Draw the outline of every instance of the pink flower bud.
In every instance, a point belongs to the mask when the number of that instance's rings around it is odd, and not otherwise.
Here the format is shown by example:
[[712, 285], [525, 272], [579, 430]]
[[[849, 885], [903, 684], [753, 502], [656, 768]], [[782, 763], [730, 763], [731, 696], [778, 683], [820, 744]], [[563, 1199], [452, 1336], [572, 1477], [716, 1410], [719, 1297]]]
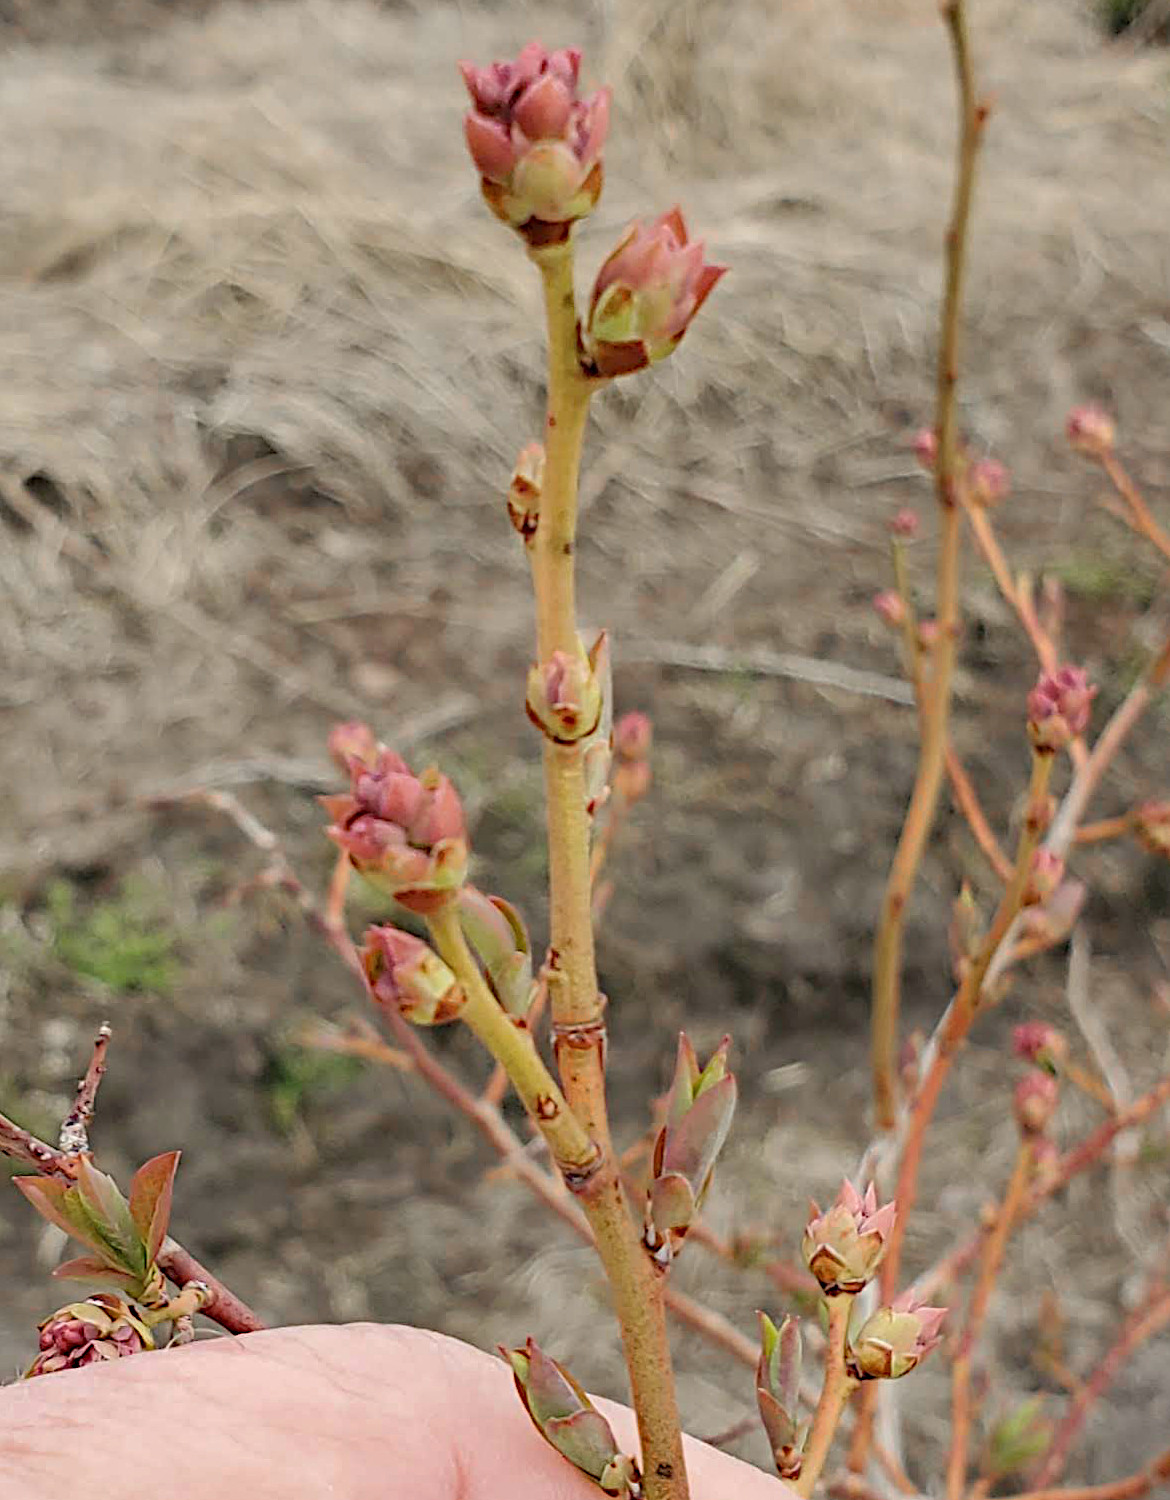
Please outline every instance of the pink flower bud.
[[388, 925], [369, 927], [362, 953], [363, 966], [374, 998], [381, 1004], [394, 1008], [407, 1020], [418, 1025], [439, 1025], [455, 1020], [463, 1009], [466, 997], [453, 972], [421, 939]]
[[896, 590], [888, 589], [878, 593], [873, 597], [872, 606], [875, 612], [884, 623], [892, 628], [900, 628], [906, 617], [905, 604], [900, 594]]
[[1066, 428], [1067, 437], [1074, 450], [1096, 457], [1102, 456], [1112, 451], [1115, 441], [1115, 426], [1112, 419], [1101, 407], [1094, 404], [1086, 404], [1074, 408], [1067, 419]]
[[603, 631], [588, 654], [580, 642], [574, 655], [557, 650], [546, 663], [533, 665], [529, 672], [526, 705], [529, 719], [555, 742], [570, 743], [589, 737], [597, 727], [604, 705], [603, 683], [599, 678], [597, 667], [604, 665], [607, 637]]
[[922, 429], [914, 437], [912, 446], [916, 457], [921, 466], [929, 472], [933, 472], [937, 462], [938, 448], [937, 436], [933, 429]]
[[1014, 1095], [1014, 1111], [1017, 1124], [1024, 1135], [1042, 1135], [1050, 1122], [1058, 1104], [1059, 1090], [1056, 1078], [1050, 1073], [1031, 1068], [1017, 1083]]
[[433, 767], [416, 776], [399, 756], [381, 746], [371, 761], [349, 756], [347, 764], [351, 779], [350, 792], [319, 799], [333, 820], [327, 835], [345, 851], [356, 869], [412, 910], [425, 914], [445, 905], [464, 882], [467, 862], [466, 830], [461, 802], [451, 782]]
[[334, 727], [328, 738], [327, 747], [330, 755], [341, 771], [348, 773], [351, 760], [372, 764], [376, 758], [378, 747], [372, 731], [369, 726], [359, 721], [350, 721]]
[[1033, 854], [1029, 873], [1022, 899], [1023, 906], [1041, 905], [1051, 899], [1063, 881], [1065, 865], [1063, 859], [1047, 848], [1040, 848]]
[[1012, 1040], [1013, 1053], [1017, 1057], [1053, 1074], [1069, 1052], [1067, 1038], [1057, 1029], [1042, 1021], [1031, 1021], [1016, 1026], [1013, 1031]]
[[937, 619], [927, 619], [920, 621], [918, 629], [918, 639], [919, 645], [924, 651], [929, 652], [933, 650], [939, 639], [940, 629]]
[[627, 760], [644, 760], [650, 752], [653, 736], [652, 720], [644, 712], [631, 711], [619, 718], [614, 729], [614, 748], [617, 755]]
[[915, 540], [920, 530], [920, 519], [918, 513], [910, 507], [904, 507], [897, 512], [889, 523], [889, 528], [892, 535], [905, 540]]
[[852, 1347], [850, 1359], [854, 1374], [861, 1378], [900, 1378], [914, 1369], [941, 1340], [940, 1328], [948, 1309], [925, 1306], [911, 1290], [898, 1297], [890, 1306], [878, 1309], [862, 1326]]
[[130, 1304], [112, 1293], [98, 1293], [84, 1301], [66, 1305], [38, 1325], [39, 1353], [26, 1372], [27, 1378], [123, 1357], [155, 1348], [152, 1335]]
[[1064, 748], [1088, 727], [1092, 701], [1098, 689], [1090, 684], [1086, 673], [1079, 667], [1066, 665], [1053, 672], [1043, 672], [1027, 698], [1028, 730], [1032, 744], [1040, 752], [1053, 753]]
[[611, 377], [639, 370], [666, 357], [675, 349], [704, 302], [727, 268], [705, 263], [703, 242], [690, 242], [680, 209], [674, 208], [647, 227], [636, 221], [600, 268], [593, 288], [586, 328], [586, 352], [599, 375]]
[[878, 1208], [874, 1184], [870, 1184], [863, 1197], [846, 1178], [834, 1204], [823, 1214], [815, 1202], [802, 1241], [802, 1253], [809, 1269], [828, 1295], [859, 1292], [873, 1277], [884, 1256], [896, 1217], [896, 1206], [892, 1201]]
[[581, 53], [571, 48], [548, 53], [536, 42], [528, 44], [513, 62], [496, 62], [483, 69], [464, 62], [460, 66], [473, 106], [465, 120], [465, 135], [471, 156], [481, 176], [484, 195], [493, 212], [536, 245], [555, 243], [565, 238], [571, 223], [589, 213], [600, 196], [602, 178], [600, 156], [608, 130], [610, 91], [604, 88], [583, 101], [576, 95]]
[[968, 496], [974, 504], [994, 508], [1010, 491], [1010, 479], [1006, 466], [994, 459], [984, 458], [971, 464], [967, 473]]

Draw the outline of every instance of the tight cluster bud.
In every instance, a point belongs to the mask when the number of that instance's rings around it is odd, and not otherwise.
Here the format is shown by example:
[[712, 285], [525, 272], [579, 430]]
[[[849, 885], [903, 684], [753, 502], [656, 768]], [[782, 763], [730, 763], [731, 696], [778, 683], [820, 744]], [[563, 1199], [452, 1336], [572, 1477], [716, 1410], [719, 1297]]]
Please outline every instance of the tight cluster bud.
[[403, 759], [375, 741], [367, 726], [350, 724], [335, 732], [329, 744], [351, 779], [349, 792], [319, 799], [333, 820], [326, 833], [348, 854], [352, 866], [410, 910], [426, 915], [449, 903], [465, 881], [468, 857], [465, 824], [460, 798], [447, 778], [432, 767], [415, 776]]
[[899, 1296], [890, 1306], [880, 1308], [865, 1321], [852, 1343], [849, 1358], [851, 1372], [859, 1379], [899, 1379], [914, 1369], [941, 1340], [941, 1326], [949, 1309], [925, 1306], [912, 1290]]
[[27, 1378], [117, 1359], [153, 1349], [155, 1345], [150, 1330], [126, 1301], [111, 1293], [98, 1293], [83, 1301], [67, 1304], [38, 1325], [40, 1351], [26, 1372]]
[[690, 242], [681, 210], [675, 207], [648, 226], [636, 222], [599, 269], [592, 293], [585, 332], [586, 353], [592, 368], [601, 376], [612, 377], [631, 373], [663, 359], [677, 347], [689, 326], [727, 267], [705, 263], [703, 241]]
[[1066, 423], [1066, 433], [1071, 446], [1078, 451], [1094, 457], [1101, 457], [1111, 452], [1114, 446], [1116, 434], [1113, 420], [1101, 407], [1094, 404], [1086, 404], [1074, 408], [1070, 413]]
[[1066, 664], [1053, 672], [1042, 672], [1027, 699], [1028, 733], [1034, 748], [1043, 753], [1054, 753], [1064, 748], [1087, 729], [1090, 719], [1092, 701], [1098, 691], [1082, 668]]
[[520, 232], [534, 247], [564, 241], [573, 222], [588, 214], [597, 203], [602, 187], [601, 153], [609, 129], [610, 90], [603, 88], [582, 101], [577, 93], [581, 54], [576, 48], [548, 52], [535, 41], [524, 47], [515, 60], [478, 67], [466, 62], [459, 65], [473, 105], [465, 120], [465, 136], [487, 203], [498, 217]]
[[884, 1256], [896, 1217], [896, 1207], [893, 1201], [878, 1207], [875, 1186], [871, 1183], [862, 1196], [846, 1178], [834, 1204], [824, 1214], [814, 1202], [802, 1241], [802, 1252], [805, 1262], [826, 1295], [853, 1294], [862, 1290], [874, 1276]]

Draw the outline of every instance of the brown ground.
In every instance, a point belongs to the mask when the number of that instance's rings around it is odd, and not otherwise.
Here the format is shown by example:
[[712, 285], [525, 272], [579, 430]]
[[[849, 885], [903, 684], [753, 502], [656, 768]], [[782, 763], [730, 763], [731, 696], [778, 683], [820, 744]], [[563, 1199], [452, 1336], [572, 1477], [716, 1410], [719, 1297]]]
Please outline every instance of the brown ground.
[[[946, 48], [930, 0], [685, 0], [577, 8], [342, 3], [27, 6], [6, 0], [0, 78], [0, 296], [2, 641], [0, 1107], [51, 1130], [97, 1021], [109, 1015], [117, 1034], [98, 1130], [103, 1163], [121, 1176], [154, 1150], [184, 1148], [175, 1231], [273, 1321], [369, 1318], [427, 1323], [484, 1344], [536, 1333], [598, 1389], [622, 1388], [592, 1261], [509, 1186], [478, 1187], [485, 1160], [471, 1133], [401, 1075], [327, 1066], [292, 1041], [312, 1016], [341, 1017], [355, 1002], [345, 976], [278, 898], [230, 899], [261, 863], [231, 827], [207, 817], [149, 815], [140, 795], [201, 784], [235, 788], [316, 882], [329, 867], [314, 796], [329, 777], [322, 741], [335, 718], [359, 716], [455, 773], [472, 806], [483, 881], [522, 902], [540, 933], [535, 744], [516, 707], [530, 640], [525, 568], [498, 501], [515, 451], [539, 420], [537, 297], [529, 267], [481, 207], [461, 150], [455, 57], [504, 54], [532, 34], [579, 42], [619, 96], [605, 202], [581, 238], [587, 270], [629, 215], [678, 200], [733, 272], [677, 360], [598, 403], [585, 488], [583, 611], [616, 631], [618, 706], [649, 708], [658, 729], [657, 790], [627, 841], [602, 949], [615, 1033], [615, 1101], [623, 1139], [638, 1135], [684, 1019], [704, 1045], [728, 1027], [738, 1040], [746, 1104], [710, 1214], [716, 1225], [763, 1224], [793, 1243], [809, 1191], [828, 1196], [866, 1138], [865, 1011], [868, 938], [914, 760], [913, 724], [867, 598], [886, 581], [884, 522], [899, 504], [928, 502], [906, 440], [929, 413], [931, 351], [953, 114]], [[1156, 508], [1170, 499], [1170, 243], [1166, 229], [1167, 54], [1109, 47], [1070, 0], [981, 0], [975, 31], [996, 107], [980, 200], [963, 423], [975, 445], [1011, 462], [1016, 490], [1000, 521], [1020, 564], [1058, 570], [1069, 591], [1071, 648], [1103, 677], [1110, 708], [1156, 636], [1158, 571], [1092, 503], [1097, 483], [1060, 442], [1063, 412], [1085, 396], [1109, 402]], [[1038, 1293], [1055, 1289], [1070, 1317], [1068, 1361], [1084, 1373], [1137, 1290], [1141, 1261], [1166, 1233], [1165, 1122], [1137, 1168], [1082, 1184], [1020, 1239], [990, 1366], [996, 1413], [1039, 1381], [1027, 1360]], [[1167, 867], [1104, 851], [1077, 863], [1092, 884], [1093, 998], [1140, 1088], [1166, 1061], [1166, 1017], [1150, 1001], [1170, 958]], [[930, 1163], [912, 1266], [949, 1241], [1001, 1182], [1012, 1147], [999, 1017], [986, 1026], [948, 1103]], [[1023, 765], [1019, 708], [1033, 669], [984, 573], [972, 565], [957, 736], [993, 816], [1006, 828]], [[948, 814], [931, 849], [909, 940], [909, 1003], [928, 1022], [946, 996], [945, 911], [961, 877], [988, 884], [961, 824]], [[1170, 1422], [1165, 1342], [1131, 1367], [1074, 1471], [1099, 1479], [1133, 1466]], [[0, 1221], [0, 1368], [19, 1364], [57, 1293], [43, 1274], [57, 1256], [12, 1196]], [[712, 1432], [744, 1412], [749, 1381], [688, 1336], [679, 1342], [687, 1422]], [[1105, 811], [1165, 790], [1165, 717], [1149, 721], [1102, 802]], [[113, 987], [84, 976], [87, 949], [124, 955], [136, 929], [173, 937], [174, 982], [130, 965]], [[678, 1272], [747, 1330], [767, 1287], [717, 1270], [695, 1249]], [[911, 1461], [925, 1478], [940, 1440], [939, 1389], [924, 1373], [907, 1405]], [[1006, 1009], [1057, 1016], [1065, 975], [1052, 960]], [[1096, 1116], [1070, 1102], [1064, 1136]], [[476, 1067], [457, 1037], [443, 1051]]]

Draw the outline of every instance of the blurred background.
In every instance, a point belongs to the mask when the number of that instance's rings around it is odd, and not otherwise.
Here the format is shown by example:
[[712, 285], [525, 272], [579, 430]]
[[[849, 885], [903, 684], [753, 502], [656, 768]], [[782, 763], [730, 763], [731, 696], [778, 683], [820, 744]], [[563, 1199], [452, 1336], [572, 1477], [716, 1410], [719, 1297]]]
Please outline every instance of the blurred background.
[[[529, 38], [584, 47], [586, 80], [616, 89], [605, 196], [579, 236], [583, 286], [628, 219], [679, 203], [728, 275], [675, 359], [596, 401], [583, 489], [582, 614], [614, 631], [618, 709], [645, 708], [656, 722], [655, 788], [622, 839], [600, 955], [612, 1012], [615, 1112], [623, 1144], [643, 1132], [684, 1020], [702, 1048], [734, 1032], [745, 1103], [708, 1215], [721, 1234], [755, 1227], [794, 1250], [810, 1192], [826, 1201], [868, 1137], [867, 1007], [870, 932], [915, 762], [915, 732], [892, 643], [868, 602], [888, 581], [886, 521], [907, 503], [925, 514], [914, 563], [925, 586], [932, 557], [930, 495], [908, 445], [931, 414], [936, 308], [954, 126], [949, 55], [934, 0], [596, 0], [578, 5], [340, 0], [0, 0], [0, 864], [0, 1108], [52, 1139], [100, 1020], [116, 1032], [93, 1141], [122, 1183], [148, 1154], [182, 1147], [174, 1232], [272, 1322], [369, 1319], [427, 1324], [484, 1345], [536, 1335], [594, 1389], [622, 1391], [621, 1364], [593, 1259], [489, 1162], [476, 1137], [409, 1076], [303, 1046], [307, 1028], [361, 1010], [351, 981], [280, 894], [255, 886], [264, 857], [210, 810], [152, 811], [142, 799], [203, 787], [229, 791], [282, 838], [295, 868], [318, 889], [332, 866], [315, 795], [334, 786], [324, 738], [338, 718], [364, 718], [417, 761], [439, 758], [469, 803], [482, 884], [519, 902], [543, 940], [539, 750], [519, 708], [531, 637], [527, 570], [501, 504], [515, 452], [540, 429], [539, 286], [520, 249], [484, 209], [462, 144], [458, 60], [511, 55]], [[1014, 491], [997, 518], [1016, 563], [1060, 579], [1068, 596], [1069, 648], [1102, 683], [1101, 717], [1118, 702], [1166, 623], [1159, 566], [1098, 506], [1100, 478], [1065, 450], [1062, 420], [1073, 402], [1095, 398], [1117, 413], [1126, 458], [1164, 519], [1170, 495], [1170, 237], [1167, 232], [1170, 65], [1156, 3], [973, 0], [977, 58], [994, 107], [977, 204], [962, 423], [973, 447], [1010, 465]], [[1145, 1257], [1166, 1239], [1166, 1120], [1140, 1163], [1083, 1179], [1020, 1235], [988, 1349], [991, 1417], [1037, 1387], [1059, 1411], [1060, 1383], [1032, 1361], [1038, 1303], [1057, 1299], [1073, 1371], [1088, 1370], [1137, 1294]], [[1064, 961], [1040, 963], [979, 1031], [943, 1106], [908, 1264], [919, 1271], [1001, 1190], [1015, 1144], [1003, 1042], [1013, 1020], [1064, 1020]], [[1168, 867], [1109, 844], [1082, 854], [1096, 1011], [1144, 1088], [1167, 1063]], [[1036, 671], [984, 569], [971, 563], [955, 736], [997, 827], [1007, 831], [1026, 769], [1022, 703]], [[929, 1026], [950, 994], [945, 922], [961, 880], [991, 889], [960, 818], [942, 814], [912, 912], [906, 990], [911, 1022]], [[15, 1372], [34, 1351], [35, 1323], [69, 1294], [47, 1278], [61, 1248], [10, 1190], [0, 1203], [0, 1369]], [[1129, 1470], [1170, 1415], [1165, 1343], [1146, 1348], [1102, 1407], [1071, 1473], [1097, 1481]], [[679, 1338], [681, 1396], [692, 1431], [718, 1432], [749, 1409], [748, 1373], [688, 1334]], [[764, 1278], [724, 1268], [695, 1246], [677, 1272], [750, 1335], [756, 1306], [786, 1310]], [[1098, 804], [1101, 815], [1168, 791], [1165, 712], [1149, 718]], [[908, 1408], [911, 1471], [929, 1475], [943, 1430], [939, 1360]], [[439, 1049], [469, 1079], [485, 1071], [462, 1037], [442, 1034]], [[1060, 1117], [1065, 1140], [1100, 1117], [1072, 1098]]]

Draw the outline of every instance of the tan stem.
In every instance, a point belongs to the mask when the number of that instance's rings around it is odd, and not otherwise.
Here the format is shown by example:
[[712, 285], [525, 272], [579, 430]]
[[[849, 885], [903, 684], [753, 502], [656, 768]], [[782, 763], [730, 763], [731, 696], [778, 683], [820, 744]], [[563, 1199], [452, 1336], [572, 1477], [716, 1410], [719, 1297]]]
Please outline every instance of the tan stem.
[[850, 1315], [854, 1301], [853, 1295], [841, 1294], [827, 1299], [828, 1327], [823, 1386], [805, 1447], [800, 1476], [793, 1486], [801, 1496], [810, 1497], [825, 1466], [833, 1440], [847, 1402], [859, 1383], [848, 1371], [846, 1365], [846, 1345]]
[[952, 213], [946, 237], [946, 272], [938, 364], [936, 430], [938, 447], [935, 478], [940, 517], [940, 534], [936, 580], [937, 641], [932, 654], [932, 671], [923, 696], [919, 761], [914, 787], [885, 889], [874, 953], [871, 1049], [876, 1117], [880, 1129], [893, 1129], [896, 1116], [897, 1060], [903, 937], [906, 909], [933, 820], [944, 773], [952, 681], [959, 631], [958, 576], [962, 513], [958, 502], [959, 468], [956, 393], [968, 227], [975, 181], [975, 167], [987, 109], [977, 101], [962, 0], [947, 0], [942, 9], [949, 29], [960, 98], [961, 118]]

